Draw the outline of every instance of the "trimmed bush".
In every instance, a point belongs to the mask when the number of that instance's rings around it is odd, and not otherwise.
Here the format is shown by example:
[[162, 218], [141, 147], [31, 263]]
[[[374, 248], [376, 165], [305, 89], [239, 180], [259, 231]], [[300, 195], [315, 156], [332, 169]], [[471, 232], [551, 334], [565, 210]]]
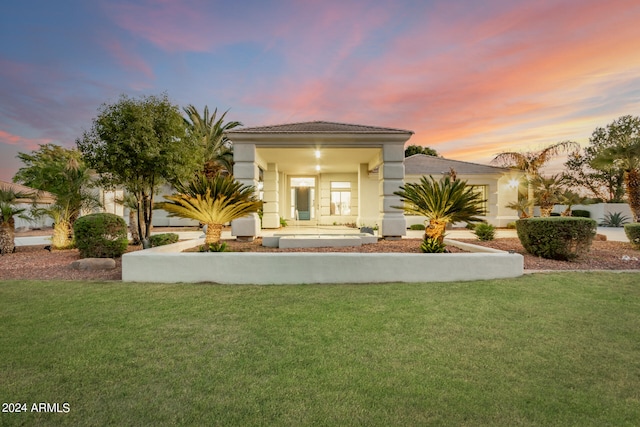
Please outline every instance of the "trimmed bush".
[[475, 226], [474, 233], [480, 241], [490, 241], [494, 240], [495, 236], [495, 228], [493, 225], [485, 223], [480, 223]]
[[516, 221], [516, 227], [519, 240], [525, 249], [531, 254], [545, 258], [559, 260], [572, 260], [589, 251], [597, 228], [596, 221], [588, 218], [560, 217], [549, 217], [547, 218], [529, 218]]
[[79, 217], [74, 224], [74, 233], [76, 244], [82, 258], [107, 258], [120, 257], [126, 250], [128, 245], [127, 230], [127, 226], [124, 219], [114, 214], [106, 213], [98, 213]]
[[636, 249], [640, 249], [640, 223], [629, 223], [624, 225], [625, 234], [626, 234], [630, 242]]
[[425, 230], [425, 228], [424, 224], [412, 224], [410, 227], [411, 230]]
[[163, 234], [152, 235], [150, 238], [151, 246], [154, 247], [166, 245], [176, 243], [179, 239], [179, 235], [175, 233], [161, 233]]
[[507, 222], [506, 228], [509, 229], [516, 229], [516, 223], [514, 222], [509, 222], [508, 224]]
[[572, 217], [589, 218], [590, 218], [590, 211], [586, 210], [581, 210], [577, 209], [579, 210], [573, 210], [571, 211], [572, 215]]

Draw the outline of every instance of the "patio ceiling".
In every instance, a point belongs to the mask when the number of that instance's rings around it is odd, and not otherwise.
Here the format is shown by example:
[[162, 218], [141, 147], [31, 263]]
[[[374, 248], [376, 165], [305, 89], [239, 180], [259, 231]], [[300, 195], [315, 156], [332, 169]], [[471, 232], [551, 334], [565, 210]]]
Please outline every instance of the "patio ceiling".
[[[316, 158], [316, 147], [292, 148], [265, 148], [257, 147], [256, 152], [262, 167], [266, 169], [267, 163], [277, 163], [279, 171], [292, 175], [316, 175], [320, 173], [334, 173], [357, 172], [360, 164], [365, 163], [376, 166], [381, 152], [381, 148], [318, 148], [321, 157]], [[316, 171], [316, 165], [320, 165], [320, 171]]]

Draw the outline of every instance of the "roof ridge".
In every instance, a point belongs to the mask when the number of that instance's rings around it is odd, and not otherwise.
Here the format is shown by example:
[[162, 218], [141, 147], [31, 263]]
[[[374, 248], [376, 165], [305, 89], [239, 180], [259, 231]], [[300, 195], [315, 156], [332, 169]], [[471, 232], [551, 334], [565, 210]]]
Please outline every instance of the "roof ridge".
[[[368, 125], [347, 123], [322, 120], [309, 121], [250, 127], [239, 128], [229, 131], [228, 133], [258, 132], [304, 133], [374, 133], [378, 132], [391, 133], [408, 133], [413, 134], [413, 132], [408, 130]], [[318, 125], [325, 128], [327, 129], [318, 128]]]
[[490, 165], [486, 164], [472, 162], [459, 160], [451, 159], [444, 157], [428, 155], [420, 153], [417, 153], [413, 155], [406, 158], [405, 159], [405, 160], [411, 158], [415, 156], [423, 156], [446, 161], [451, 161], [455, 162], [468, 164], [476, 166], [490, 167], [491, 168], [506, 170], [512, 170], [509, 168], [503, 167]]

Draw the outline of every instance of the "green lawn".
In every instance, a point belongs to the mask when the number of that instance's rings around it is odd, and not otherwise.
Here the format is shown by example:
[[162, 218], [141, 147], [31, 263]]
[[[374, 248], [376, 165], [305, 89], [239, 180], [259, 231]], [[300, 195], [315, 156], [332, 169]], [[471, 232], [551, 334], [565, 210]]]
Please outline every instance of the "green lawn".
[[242, 286], [0, 281], [0, 401], [32, 403], [69, 403], [69, 413], [0, 413], [0, 425], [227, 425], [232, 426], [317, 425], [413, 426], [417, 425], [566, 426], [637, 426], [640, 422], [640, 274], [592, 273], [561, 273], [481, 282], [371, 285]]

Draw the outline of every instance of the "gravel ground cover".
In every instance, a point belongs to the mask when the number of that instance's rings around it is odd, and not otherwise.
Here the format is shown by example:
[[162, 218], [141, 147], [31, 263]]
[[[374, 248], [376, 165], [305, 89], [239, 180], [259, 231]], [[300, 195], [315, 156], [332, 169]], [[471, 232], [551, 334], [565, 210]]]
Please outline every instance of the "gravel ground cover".
[[[0, 256], [0, 279], [54, 279], [77, 280], [121, 280], [121, 259], [116, 259], [116, 269], [97, 271], [79, 271], [71, 268], [71, 263], [80, 258], [77, 250], [49, 251], [43, 246], [21, 246], [12, 254]], [[557, 261], [540, 258], [527, 253], [517, 238], [503, 238], [488, 242], [480, 242], [476, 240], [460, 240], [467, 242], [508, 251], [512, 250], [523, 255], [525, 269], [530, 271], [547, 270], [640, 270], [640, 251], [634, 249], [630, 243], [609, 241], [594, 241], [590, 253], [578, 260], [571, 262]], [[376, 245], [364, 245], [359, 247], [345, 248], [280, 249], [261, 247], [261, 239], [257, 239], [252, 242], [238, 242], [234, 240], [227, 241], [230, 251], [278, 252], [358, 252], [364, 253], [385, 252], [398, 252], [419, 253], [420, 239], [405, 239], [393, 241], [380, 240]], [[17, 233], [18, 236], [34, 235], [34, 231], [26, 233]], [[130, 246], [129, 251], [140, 250], [140, 247]], [[452, 252], [458, 252], [458, 249], [450, 247]]]

